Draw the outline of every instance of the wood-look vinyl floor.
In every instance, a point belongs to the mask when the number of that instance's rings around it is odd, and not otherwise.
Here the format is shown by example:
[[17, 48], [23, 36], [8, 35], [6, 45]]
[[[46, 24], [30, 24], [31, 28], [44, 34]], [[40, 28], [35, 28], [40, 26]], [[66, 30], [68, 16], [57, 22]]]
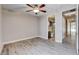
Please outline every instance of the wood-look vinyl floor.
[[9, 44], [5, 45], [2, 52], [2, 55], [76, 55], [76, 49], [69, 45], [69, 44], [64, 43], [60, 44], [62, 43], [58, 43], [51, 41], [50, 41], [40, 38], [32, 38], [34, 39], [30, 39], [22, 41]]

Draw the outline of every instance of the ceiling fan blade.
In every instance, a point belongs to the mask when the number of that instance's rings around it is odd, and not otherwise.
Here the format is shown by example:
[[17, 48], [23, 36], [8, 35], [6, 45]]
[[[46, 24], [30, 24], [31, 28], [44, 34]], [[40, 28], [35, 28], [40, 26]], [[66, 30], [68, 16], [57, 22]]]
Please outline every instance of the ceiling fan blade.
[[25, 12], [29, 12], [34, 10], [28, 10]]
[[33, 8], [34, 7], [29, 4], [25, 4], [28, 6]]
[[46, 11], [44, 10], [39, 10], [42, 12], [46, 13]]
[[45, 7], [45, 4], [43, 4], [38, 7], [42, 8]]

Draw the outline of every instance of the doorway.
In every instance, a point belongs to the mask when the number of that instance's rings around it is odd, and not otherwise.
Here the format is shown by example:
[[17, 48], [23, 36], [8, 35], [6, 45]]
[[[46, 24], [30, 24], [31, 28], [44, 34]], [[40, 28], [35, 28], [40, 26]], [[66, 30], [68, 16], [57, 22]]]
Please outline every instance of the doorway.
[[65, 27], [64, 36], [64, 41], [63, 39], [64, 42], [68, 43], [74, 47], [76, 46], [76, 40], [77, 36], [76, 31], [77, 33], [76, 29], [77, 31], [76, 26], [76, 9], [71, 9], [73, 10], [70, 10], [63, 12], [63, 15], [65, 23], [64, 29]]
[[55, 17], [53, 16], [49, 16], [48, 19], [48, 24], [49, 22], [48, 27], [48, 39], [54, 41], [55, 39]]

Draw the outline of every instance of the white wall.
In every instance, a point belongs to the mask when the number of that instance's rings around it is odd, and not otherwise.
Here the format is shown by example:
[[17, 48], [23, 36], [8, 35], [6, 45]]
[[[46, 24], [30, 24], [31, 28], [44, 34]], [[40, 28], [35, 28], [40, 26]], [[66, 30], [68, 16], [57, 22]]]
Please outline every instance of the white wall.
[[2, 9], [0, 4], [0, 54], [1, 52], [3, 47], [2, 42], [2, 13], [1, 10], [2, 12], [1, 8]]
[[48, 39], [48, 22], [47, 15], [43, 16], [41, 16], [39, 20], [40, 20], [39, 23], [40, 21], [39, 25], [40, 23], [39, 27], [40, 27], [39, 33], [40, 31], [39, 35], [40, 34], [39, 36], [43, 38]]
[[[64, 20], [62, 19], [64, 19], [62, 15], [62, 12], [68, 10], [75, 8], [76, 8], [76, 5], [61, 5], [60, 9], [55, 10], [51, 8], [48, 9], [47, 15], [41, 17], [40, 20], [40, 36], [44, 38], [47, 38], [48, 36], [48, 16], [55, 16], [55, 24], [56, 22], [55, 27], [55, 40], [56, 42], [60, 42], [61, 43], [64, 37], [64, 33], [65, 29], [63, 28], [66, 27], [62, 25], [64, 25]], [[50, 6], [51, 6], [51, 5], [50, 4]], [[52, 4], [52, 6], [53, 6], [53, 5]], [[56, 7], [56, 6], [55, 5], [55, 7]]]
[[66, 29], [65, 18], [63, 16], [62, 23], [63, 23], [62, 26], [63, 29], [61, 30], [63, 31], [62, 36], [64, 40], [65, 37], [65, 33]]
[[55, 24], [56, 22], [55, 27], [55, 41], [58, 42], [62, 42], [62, 16], [61, 12], [57, 12], [53, 13], [55, 11], [53, 11], [51, 12], [46, 15], [41, 17], [40, 20], [40, 37], [47, 39], [48, 39], [48, 17], [51, 16], [55, 16]]
[[2, 34], [2, 29], [1, 26], [2, 28], [2, 24], [1, 21], [2, 23], [1, 14], [1, 4], [0, 6], [0, 42], [1, 44]]
[[56, 42], [60, 42], [61, 43], [63, 38], [62, 33], [62, 18], [63, 20], [62, 16], [62, 12], [61, 11], [55, 14], [55, 23], [56, 21], [55, 28], [55, 40]]
[[3, 34], [3, 38], [2, 42], [8, 42], [17, 40], [25, 38], [34, 37], [38, 36], [38, 27], [37, 29], [38, 25], [38, 22], [37, 17], [25, 14], [19, 13], [11, 12], [4, 10], [2, 13], [2, 20]]
[[[77, 22], [77, 26], [78, 26], [77, 31], [78, 31], [77, 35], [78, 35], [78, 53], [79, 53], [79, 7], [78, 7], [78, 19], [77, 20], [78, 22]], [[78, 5], [79, 6], [79, 5]]]

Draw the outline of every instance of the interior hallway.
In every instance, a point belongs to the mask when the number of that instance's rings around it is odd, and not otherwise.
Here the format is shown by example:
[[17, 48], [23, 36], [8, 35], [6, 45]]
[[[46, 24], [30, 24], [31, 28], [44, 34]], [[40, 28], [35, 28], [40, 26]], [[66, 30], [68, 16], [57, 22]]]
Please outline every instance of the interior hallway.
[[53, 41], [51, 42], [47, 40], [40, 38], [33, 38], [33, 39], [21, 41], [19, 42], [9, 44], [4, 46], [2, 53], [4, 55], [76, 55], [76, 51], [75, 48], [74, 48], [68, 44], [64, 43], [63, 44], [54, 42]]

